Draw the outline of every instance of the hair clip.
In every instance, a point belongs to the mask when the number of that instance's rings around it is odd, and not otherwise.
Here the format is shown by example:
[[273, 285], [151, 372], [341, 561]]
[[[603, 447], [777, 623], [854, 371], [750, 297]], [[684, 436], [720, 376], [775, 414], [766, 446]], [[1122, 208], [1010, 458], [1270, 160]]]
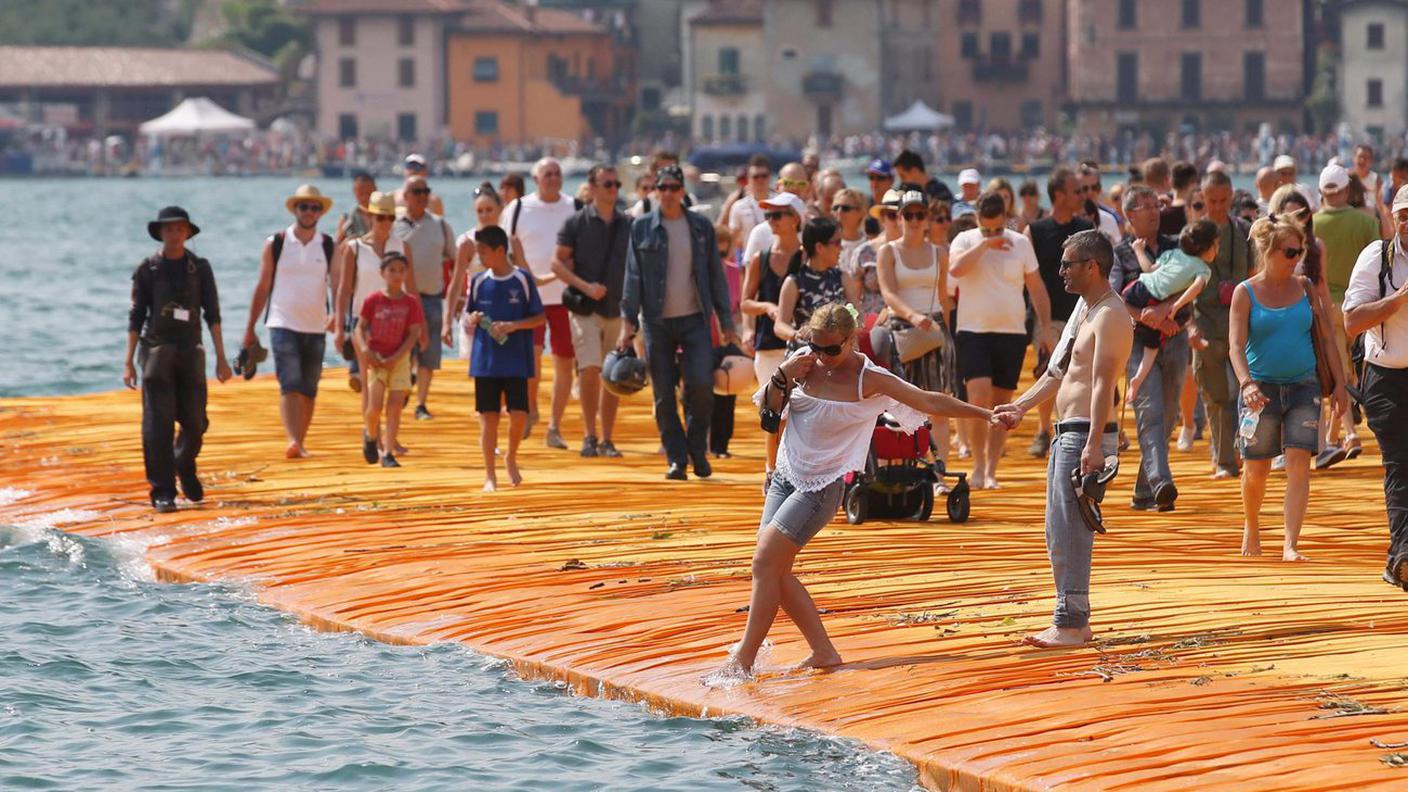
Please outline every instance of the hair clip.
[[854, 321], [858, 323], [859, 321], [859, 311], [854, 305], [848, 302], [844, 306]]

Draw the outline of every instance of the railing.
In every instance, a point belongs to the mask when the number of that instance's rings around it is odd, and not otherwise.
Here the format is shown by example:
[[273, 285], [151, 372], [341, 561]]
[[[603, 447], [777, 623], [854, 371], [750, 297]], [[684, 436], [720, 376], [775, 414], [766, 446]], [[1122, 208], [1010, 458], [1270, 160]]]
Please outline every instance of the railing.
[[1021, 82], [1028, 79], [1029, 70], [1027, 61], [1016, 60], [1009, 58], [994, 58], [990, 56], [982, 56], [972, 61], [972, 79], [976, 82]]
[[566, 95], [584, 97], [623, 96], [628, 86], [628, 82], [625, 76], [614, 76], [592, 79], [570, 74], [555, 75], [549, 78], [558, 91]]
[[739, 95], [747, 92], [747, 80], [743, 75], [735, 74], [719, 74], [704, 77], [701, 86], [704, 93], [712, 95]]

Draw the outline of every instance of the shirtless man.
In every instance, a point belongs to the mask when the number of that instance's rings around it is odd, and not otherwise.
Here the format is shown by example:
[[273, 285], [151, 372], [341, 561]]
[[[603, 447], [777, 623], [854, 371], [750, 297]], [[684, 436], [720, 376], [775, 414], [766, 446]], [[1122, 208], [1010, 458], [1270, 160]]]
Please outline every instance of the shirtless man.
[[[1102, 470], [1106, 456], [1117, 452], [1117, 425], [1114, 421], [1114, 405], [1118, 375], [1132, 348], [1132, 323], [1119, 295], [1109, 287], [1108, 278], [1113, 262], [1113, 251], [1107, 238], [1096, 229], [1076, 233], [1065, 241], [1060, 269], [1065, 291], [1081, 296], [1042, 377], [1016, 401], [994, 408], [995, 417], [1012, 429], [1029, 410], [1054, 396], [1056, 421], [1053, 445], [1049, 455], [1045, 521], [1047, 548], [1057, 592], [1053, 626], [1023, 640], [1038, 647], [1080, 646], [1094, 637], [1089, 627], [1089, 584], [1094, 533], [1081, 514], [1070, 476], [1077, 467], [1084, 475]], [[1093, 433], [1091, 427], [1103, 427], [1103, 432]]]

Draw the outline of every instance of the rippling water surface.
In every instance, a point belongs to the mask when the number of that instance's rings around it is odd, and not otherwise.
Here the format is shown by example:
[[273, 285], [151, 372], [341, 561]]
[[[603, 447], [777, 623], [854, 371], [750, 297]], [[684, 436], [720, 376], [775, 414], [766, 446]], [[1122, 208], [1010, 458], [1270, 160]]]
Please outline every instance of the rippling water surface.
[[636, 705], [575, 697], [555, 684], [519, 681], [503, 664], [449, 645], [417, 648], [387, 646], [350, 634], [318, 633], [254, 602], [244, 591], [209, 585], [170, 585], [153, 583], [136, 547], [71, 537], [39, 525], [0, 528], [0, 774], [0, 789], [228, 789], [739, 790], [913, 790], [915, 771], [899, 758], [808, 733], [749, 727], [738, 721], [659, 717]]

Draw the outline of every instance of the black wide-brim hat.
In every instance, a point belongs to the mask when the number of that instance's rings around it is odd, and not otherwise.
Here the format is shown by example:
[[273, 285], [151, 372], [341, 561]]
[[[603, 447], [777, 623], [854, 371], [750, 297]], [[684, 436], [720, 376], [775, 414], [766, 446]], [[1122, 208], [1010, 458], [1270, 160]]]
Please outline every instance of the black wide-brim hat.
[[163, 224], [178, 221], [185, 221], [190, 229], [190, 237], [195, 237], [201, 230], [191, 221], [188, 212], [179, 206], [170, 206], [162, 208], [159, 212], [157, 219], [148, 223], [148, 233], [156, 241], [162, 241], [159, 228]]

